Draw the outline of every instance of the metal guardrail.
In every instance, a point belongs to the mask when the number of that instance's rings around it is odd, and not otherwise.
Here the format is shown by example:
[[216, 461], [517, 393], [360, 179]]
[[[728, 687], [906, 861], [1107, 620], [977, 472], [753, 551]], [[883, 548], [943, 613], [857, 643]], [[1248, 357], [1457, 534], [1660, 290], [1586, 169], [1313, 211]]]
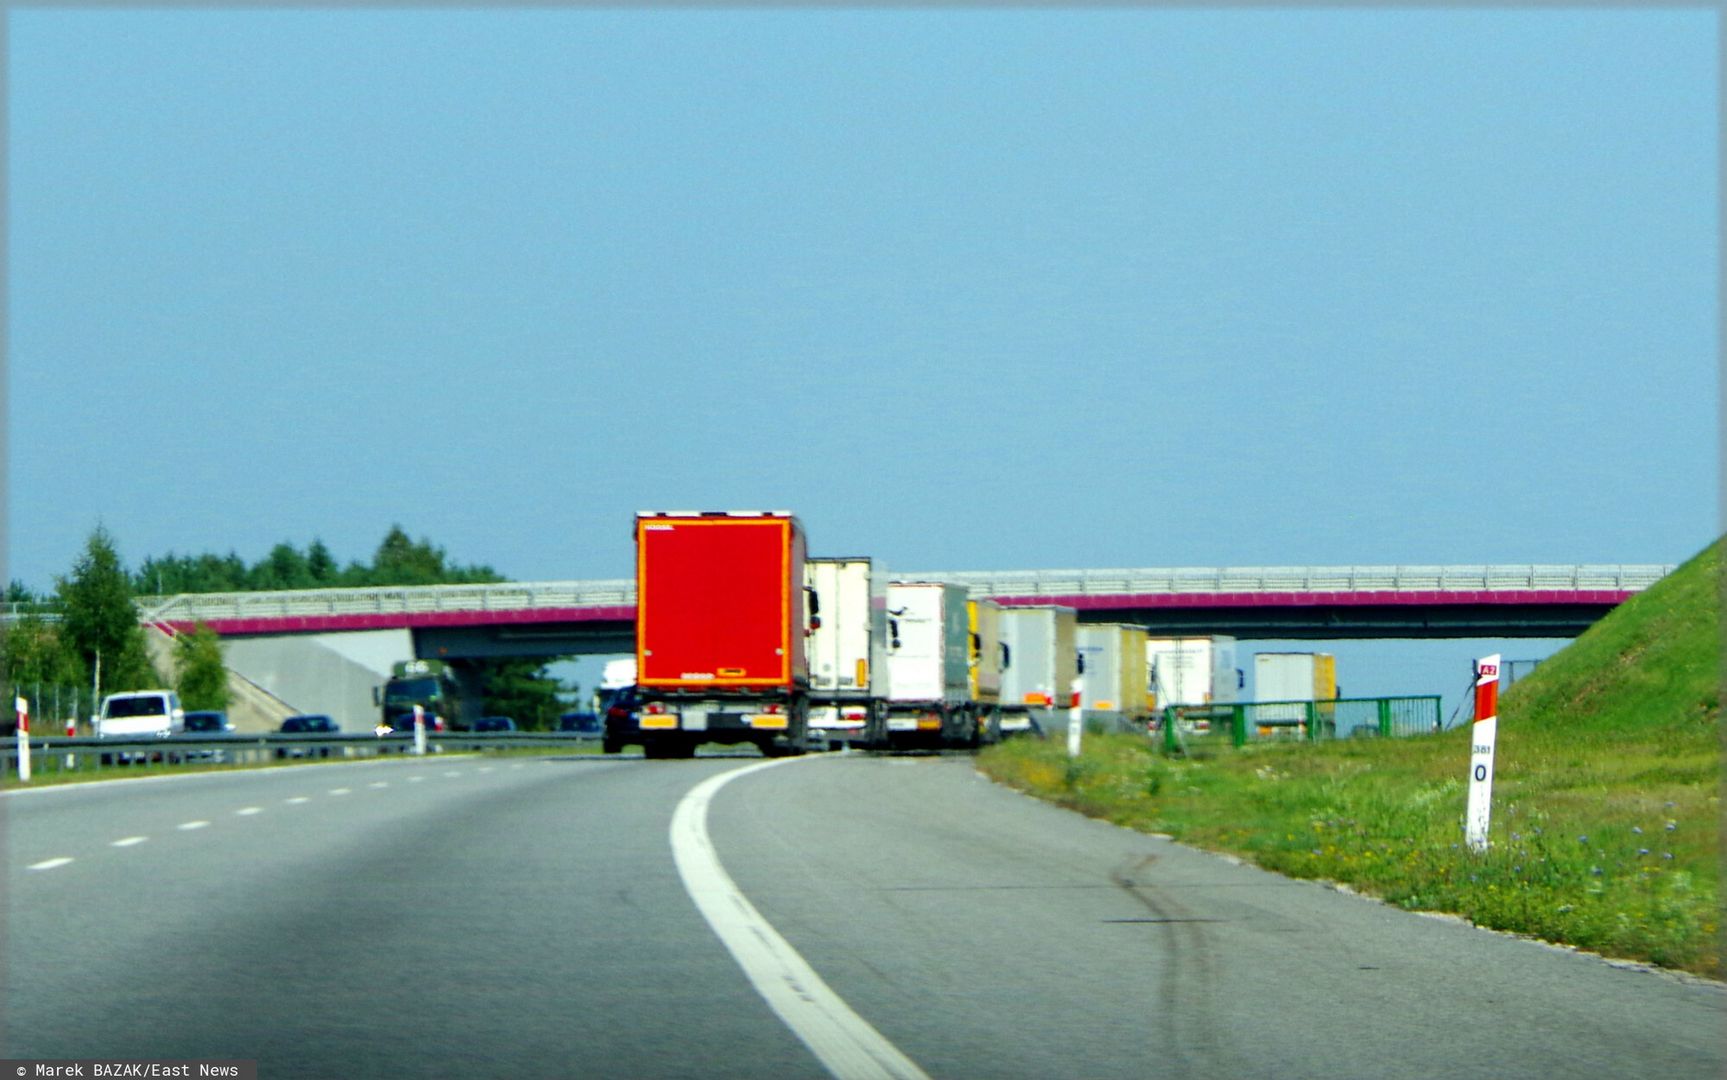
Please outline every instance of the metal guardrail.
[[[1243, 593], [1308, 593], [1438, 591], [1641, 591], [1676, 569], [1674, 564], [1518, 565], [1299, 566], [1295, 567], [1075, 569], [1008, 571], [925, 571], [894, 574], [899, 580], [939, 580], [964, 585], [980, 596], [1046, 596], [1142, 594], [1191, 595]], [[329, 616], [518, 611], [635, 605], [637, 592], [633, 578], [459, 585], [184, 594], [138, 598], [141, 621], [148, 623]], [[29, 608], [46, 618], [56, 618], [39, 604], [6, 606], [3, 618], [14, 618]]]
[[[124, 768], [137, 764], [193, 765], [208, 764], [254, 765], [303, 760], [340, 760], [414, 754], [414, 740], [410, 734], [396, 734], [380, 737], [370, 733], [301, 735], [273, 733], [143, 739], [105, 739], [90, 737], [32, 736], [29, 740], [33, 775]], [[427, 753], [531, 748], [576, 749], [599, 744], [598, 736], [556, 732], [427, 733]], [[0, 776], [15, 785], [19, 757], [15, 738], [0, 739]]]

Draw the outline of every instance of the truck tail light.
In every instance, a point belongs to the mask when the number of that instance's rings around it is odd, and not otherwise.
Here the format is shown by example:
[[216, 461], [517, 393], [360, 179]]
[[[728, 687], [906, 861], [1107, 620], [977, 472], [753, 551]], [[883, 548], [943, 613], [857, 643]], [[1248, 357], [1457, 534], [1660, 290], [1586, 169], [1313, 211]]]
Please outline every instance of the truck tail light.
[[763, 708], [763, 712], [767, 714], [778, 714], [783, 711], [782, 706], [778, 704], [768, 704]]
[[660, 715], [665, 713], [665, 707], [660, 703], [655, 702], [647, 704], [643, 711], [652, 715]]

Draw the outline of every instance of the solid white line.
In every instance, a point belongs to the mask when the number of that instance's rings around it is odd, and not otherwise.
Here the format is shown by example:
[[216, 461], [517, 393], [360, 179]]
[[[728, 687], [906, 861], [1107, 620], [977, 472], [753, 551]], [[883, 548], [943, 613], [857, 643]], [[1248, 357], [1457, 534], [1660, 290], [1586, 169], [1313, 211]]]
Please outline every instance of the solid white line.
[[189, 831], [206, 827], [211, 823], [206, 820], [197, 820], [180, 824], [177, 828], [184, 831]]
[[119, 848], [133, 846], [147, 841], [148, 837], [144, 836], [133, 836], [113, 841], [110, 845]]
[[58, 857], [46, 860], [30, 865], [27, 869], [34, 870], [49, 870], [72, 863], [73, 859], [68, 857]]
[[236, 816], [249, 816], [258, 814], [262, 812], [262, 807], [251, 806], [243, 808], [235, 811]]
[[706, 814], [713, 796], [726, 784], [739, 777], [797, 759], [779, 759], [716, 775], [693, 787], [678, 804], [669, 830], [674, 859], [687, 892], [761, 996], [837, 1080], [929, 1080], [924, 1072], [838, 996], [745, 897], [724, 869], [707, 831]]

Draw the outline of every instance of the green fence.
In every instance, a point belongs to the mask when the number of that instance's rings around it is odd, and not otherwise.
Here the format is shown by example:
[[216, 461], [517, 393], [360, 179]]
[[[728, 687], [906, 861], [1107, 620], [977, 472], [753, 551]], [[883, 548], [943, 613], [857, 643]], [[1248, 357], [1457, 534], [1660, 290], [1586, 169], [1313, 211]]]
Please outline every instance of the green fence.
[[1219, 743], [1225, 741], [1238, 747], [1251, 743], [1306, 741], [1368, 737], [1392, 737], [1431, 733], [1440, 729], [1440, 695], [1345, 699], [1299, 702], [1249, 702], [1207, 706], [1170, 706], [1159, 717], [1163, 746], [1170, 753], [1180, 753], [1194, 743]]

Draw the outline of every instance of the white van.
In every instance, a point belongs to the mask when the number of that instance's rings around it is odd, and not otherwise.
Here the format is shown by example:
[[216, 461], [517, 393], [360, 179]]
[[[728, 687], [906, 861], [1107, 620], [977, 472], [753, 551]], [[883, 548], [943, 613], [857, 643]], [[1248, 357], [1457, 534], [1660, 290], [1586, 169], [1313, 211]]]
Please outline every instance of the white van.
[[170, 690], [144, 690], [107, 695], [103, 700], [94, 726], [97, 738], [121, 738], [132, 739], [158, 737], [166, 738], [181, 731], [184, 725], [184, 713], [177, 694]]

